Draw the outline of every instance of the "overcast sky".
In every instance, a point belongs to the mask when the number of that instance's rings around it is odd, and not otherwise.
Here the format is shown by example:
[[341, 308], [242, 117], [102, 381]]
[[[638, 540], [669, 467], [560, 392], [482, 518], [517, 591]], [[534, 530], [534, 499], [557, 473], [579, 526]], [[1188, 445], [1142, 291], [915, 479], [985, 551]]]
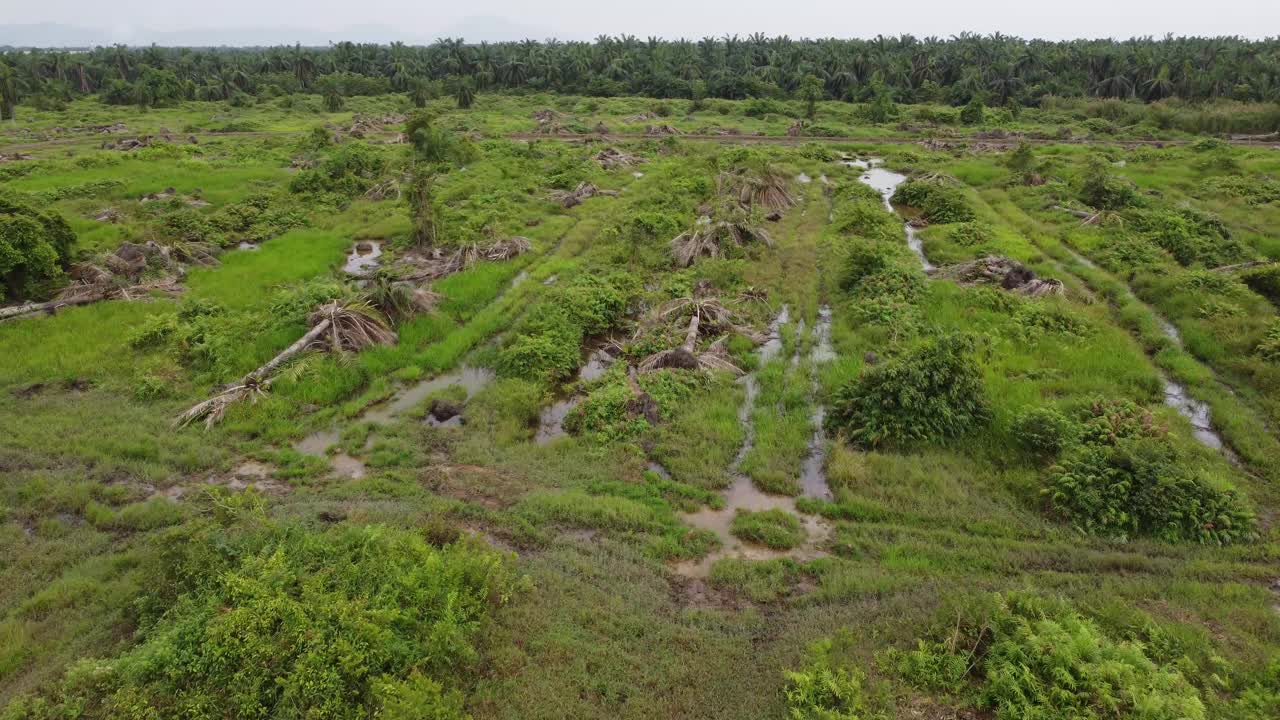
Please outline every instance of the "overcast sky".
[[284, 27], [323, 31], [337, 36], [363, 25], [385, 26], [406, 37], [429, 40], [452, 31], [500, 27], [499, 34], [584, 40], [602, 34], [696, 38], [758, 32], [797, 37], [866, 37], [902, 34], [945, 37], [964, 31], [1049, 38], [1159, 36], [1169, 33], [1181, 35], [1237, 35], [1256, 38], [1280, 34], [1280, 0], [1079, 0], [1046, 2], [1042, 0], [921, 0], [872, 2], [856, 0], [763, 1], [759, 0], [467, 0], [459, 2], [390, 0], [217, 0], [195, 3], [167, 0], [0, 0], [0, 24], [53, 22], [94, 29], [115, 39], [146, 42], [150, 31], [224, 30], [228, 28]]

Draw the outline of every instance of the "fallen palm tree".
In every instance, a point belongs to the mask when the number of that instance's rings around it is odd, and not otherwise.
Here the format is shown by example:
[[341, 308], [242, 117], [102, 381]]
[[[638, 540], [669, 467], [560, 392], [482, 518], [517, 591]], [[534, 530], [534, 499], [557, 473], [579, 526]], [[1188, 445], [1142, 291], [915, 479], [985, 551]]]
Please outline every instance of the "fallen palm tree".
[[1002, 256], [988, 256], [974, 260], [942, 267], [934, 271], [934, 278], [951, 280], [962, 285], [994, 284], [1006, 290], [1033, 297], [1042, 297], [1050, 295], [1062, 295], [1065, 290], [1063, 283], [1059, 280], [1051, 278], [1040, 278], [1031, 270], [1017, 261]]
[[328, 351], [337, 353], [354, 352], [370, 346], [394, 344], [397, 337], [382, 315], [367, 302], [342, 304], [332, 300], [317, 308], [308, 318], [310, 328], [307, 333], [266, 363], [210, 398], [191, 407], [175, 420], [175, 427], [183, 427], [202, 419], [207, 430], [220, 421], [230, 407], [246, 400], [255, 401], [264, 395], [274, 380], [274, 373], [285, 363], [306, 350]]
[[520, 236], [515, 236], [488, 244], [468, 243], [451, 248], [435, 247], [426, 252], [410, 252], [400, 258], [399, 263], [409, 266], [409, 270], [403, 275], [403, 279], [418, 281], [437, 279], [465, 269], [482, 260], [495, 261], [503, 261], [513, 258], [530, 250], [532, 245], [530, 239]]
[[690, 313], [682, 344], [674, 348], [653, 353], [641, 361], [638, 367], [641, 372], [651, 372], [661, 368], [722, 370], [742, 375], [741, 370], [730, 361], [724, 346], [725, 336], [713, 342], [701, 353], [697, 352], [698, 339], [737, 329], [733, 322], [734, 314], [716, 298], [696, 293], [692, 296], [673, 300], [658, 307], [641, 330], [665, 324], [683, 316], [686, 311]]
[[596, 196], [618, 196], [618, 191], [601, 190], [598, 186], [588, 182], [581, 182], [573, 191], [556, 190], [552, 191], [549, 196], [551, 200], [566, 208], [574, 207], [582, 203], [585, 199]]
[[602, 150], [594, 156], [594, 160], [605, 170], [629, 167], [644, 162], [643, 158], [627, 153], [613, 147], [609, 147]]
[[695, 227], [673, 238], [671, 242], [671, 249], [677, 265], [681, 267], [688, 267], [700, 257], [717, 258], [724, 257], [729, 247], [742, 248], [749, 244], [759, 242], [772, 248], [772, 239], [766, 230], [750, 222], [750, 218], [739, 213], [735, 213], [733, 218], [724, 220], [714, 220], [705, 215], [700, 218]]
[[[147, 297], [156, 292], [178, 294], [183, 290], [179, 282], [185, 272], [182, 262], [208, 264], [218, 262], [212, 256], [213, 246], [203, 243], [180, 243], [174, 246], [164, 246], [150, 241], [140, 245], [126, 242], [115, 252], [100, 259], [101, 264], [79, 263], [72, 266], [68, 274], [72, 282], [61, 290], [49, 301], [0, 308], [0, 321], [38, 313], [53, 313], [62, 308], [112, 300], [132, 300]], [[144, 271], [149, 271], [147, 281], [142, 280]]]

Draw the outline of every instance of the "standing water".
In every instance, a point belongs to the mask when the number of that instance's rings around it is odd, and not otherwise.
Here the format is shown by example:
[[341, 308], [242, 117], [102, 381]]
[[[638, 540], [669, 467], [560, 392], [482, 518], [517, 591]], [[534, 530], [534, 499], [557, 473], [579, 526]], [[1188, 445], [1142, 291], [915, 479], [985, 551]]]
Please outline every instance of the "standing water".
[[380, 241], [365, 240], [357, 243], [348, 256], [343, 268], [344, 272], [352, 275], [364, 276], [369, 274], [380, 265], [379, 257], [382, 253]]
[[[827, 484], [825, 472], [826, 444], [823, 426], [825, 418], [825, 409], [821, 404], [815, 403], [812, 419], [814, 430], [809, 446], [809, 451], [802, 467], [800, 478], [802, 493], [805, 497], [824, 499], [831, 499], [832, 495]], [[814, 344], [810, 355], [814, 373], [812, 386], [815, 397], [818, 386], [817, 368], [822, 364], [831, 361], [835, 356], [830, 340], [831, 310], [825, 305], [819, 308], [819, 316], [814, 328]]]
[[[749, 477], [740, 472], [740, 466], [754, 444], [754, 428], [751, 417], [760, 386], [753, 371], [740, 379], [745, 391], [745, 398], [738, 411], [738, 419], [745, 432], [743, 441], [729, 469], [733, 481], [726, 490], [724, 507], [720, 510], [705, 508], [695, 513], [681, 514], [683, 519], [692, 526], [713, 532], [721, 542], [721, 548], [696, 561], [688, 561], [677, 564], [676, 571], [690, 577], [706, 577], [717, 560], [731, 556], [753, 560], [761, 560], [784, 557], [808, 560], [821, 556], [820, 545], [829, 532], [828, 526], [811, 516], [800, 515], [808, 537], [804, 545], [793, 551], [785, 551], [744, 543], [731, 534], [730, 526], [738, 510], [761, 511], [777, 509], [798, 514], [794, 497], [767, 494], [757, 489]], [[761, 367], [775, 358], [782, 350], [781, 327], [789, 321], [789, 310], [784, 306], [769, 327], [769, 338], [757, 351]]]
[[[875, 158], [864, 163], [860, 161], [843, 161], [848, 166], [865, 168], [860, 180], [877, 191], [882, 197], [884, 205], [890, 212], [894, 211], [890, 199], [899, 185], [908, 179], [905, 175], [884, 169]], [[933, 270], [935, 266], [928, 260], [924, 252], [922, 242], [915, 228], [909, 223], [904, 223], [907, 242], [912, 251], [918, 256], [923, 269], [927, 272]]]

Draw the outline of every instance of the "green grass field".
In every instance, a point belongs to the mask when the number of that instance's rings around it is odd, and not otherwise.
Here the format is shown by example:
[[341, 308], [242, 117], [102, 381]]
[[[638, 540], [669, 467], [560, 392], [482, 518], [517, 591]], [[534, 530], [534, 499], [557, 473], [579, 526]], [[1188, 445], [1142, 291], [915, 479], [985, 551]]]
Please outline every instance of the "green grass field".
[[[1280, 534], [1280, 270], [1280, 199], [1251, 192], [1280, 174], [1280, 153], [1162, 131], [1163, 148], [1120, 133], [1082, 144], [983, 145], [968, 126], [946, 147], [928, 126], [866, 123], [849, 103], [819, 103], [815, 123], [853, 141], [762, 144], [646, 136], [623, 119], [655, 106], [649, 99], [482, 95], [469, 111], [435, 99], [433, 123], [471, 154], [434, 176], [435, 248], [417, 244], [408, 201], [414, 144], [391, 144], [398, 122], [360, 139], [340, 132], [357, 116], [411, 111], [404, 96], [351, 98], [341, 114], [264, 101], [248, 108], [197, 102], [146, 111], [79, 100], [60, 112], [22, 108], [0, 143], [34, 157], [0, 164], [4, 187], [63, 217], [77, 238], [67, 261], [100, 264], [124, 242], [211, 250], [214, 263], [182, 262], [171, 286], [0, 322], [0, 718], [310, 717], [571, 718], [1272, 718], [1280, 716]], [[433, 294], [429, 306], [383, 318], [395, 341], [351, 352], [322, 342], [285, 363], [262, 393], [231, 406], [213, 427], [174, 425], [178, 415], [268, 361], [315, 325], [309, 313], [329, 299], [351, 304], [394, 282]], [[685, 133], [712, 125], [784, 137], [791, 115], [746, 113], [746, 103], [714, 99], [706, 110], [663, 118]], [[538, 109], [558, 110], [572, 128], [604, 124], [620, 138], [582, 142], [524, 138]], [[998, 128], [1014, 140], [1085, 125], [1067, 111], [1032, 109]], [[170, 131], [174, 140], [124, 152], [66, 128], [119, 122], [134, 136]], [[872, 160], [911, 179], [887, 210], [852, 160]], [[1022, 282], [960, 271], [987, 257], [1006, 258], [1053, 288], [1033, 297]], [[380, 268], [365, 278], [342, 267], [362, 241], [380, 242]], [[413, 272], [469, 248], [481, 255], [430, 278]], [[708, 238], [688, 266], [672, 257], [676, 236]], [[915, 221], [932, 273], [907, 249], [904, 219]], [[529, 246], [508, 259], [476, 251], [515, 236]], [[612, 146], [635, 162], [607, 170], [595, 157]], [[574, 204], [559, 198], [584, 182], [603, 192]], [[808, 492], [810, 457], [826, 493]], [[830, 355], [818, 327], [830, 307]], [[401, 195], [368, 192], [389, 181]]]

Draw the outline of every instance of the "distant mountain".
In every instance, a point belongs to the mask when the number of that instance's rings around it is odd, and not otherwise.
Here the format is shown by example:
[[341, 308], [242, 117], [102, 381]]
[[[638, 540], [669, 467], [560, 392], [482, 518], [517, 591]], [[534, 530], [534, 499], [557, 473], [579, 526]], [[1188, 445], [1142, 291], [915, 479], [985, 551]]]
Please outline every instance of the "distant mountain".
[[527, 39], [543, 40], [556, 35], [550, 30], [493, 17], [472, 17], [439, 29], [366, 24], [323, 30], [292, 27], [258, 27], [155, 30], [144, 28], [88, 28], [58, 23], [0, 24], [0, 47], [78, 48], [112, 44], [177, 46], [181, 47], [302, 45], [321, 46], [343, 41], [384, 44], [395, 41], [418, 45], [428, 44], [442, 37], [463, 38], [470, 43], [511, 41]]

